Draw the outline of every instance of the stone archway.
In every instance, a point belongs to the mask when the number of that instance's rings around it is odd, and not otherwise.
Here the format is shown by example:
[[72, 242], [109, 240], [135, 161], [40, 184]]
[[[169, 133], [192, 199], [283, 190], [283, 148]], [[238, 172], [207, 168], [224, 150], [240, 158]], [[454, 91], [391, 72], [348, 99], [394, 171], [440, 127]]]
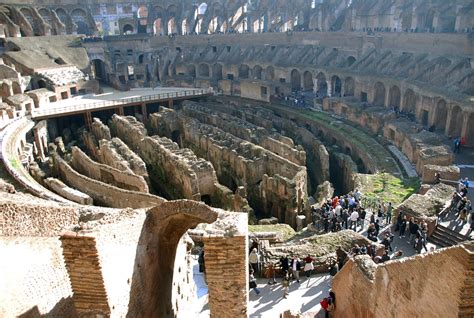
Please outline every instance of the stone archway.
[[218, 214], [211, 208], [200, 202], [188, 200], [178, 200], [165, 202], [147, 211], [147, 215], [139, 239], [137, 248], [127, 317], [174, 317], [172, 302], [173, 271], [177, 245], [180, 239], [188, 229], [193, 228], [200, 223], [211, 223], [217, 220]]
[[303, 77], [303, 87], [305, 91], [313, 91], [314, 87], [313, 77], [311, 72], [309, 71], [305, 71]]
[[354, 96], [355, 92], [355, 80], [351, 77], [347, 77], [344, 82], [344, 96]]
[[209, 65], [204, 63], [200, 63], [198, 69], [198, 75], [201, 77], [209, 77], [210, 72], [209, 71]]
[[318, 88], [317, 86], [317, 91], [320, 97], [323, 97], [328, 96], [328, 85], [326, 79], [326, 77], [324, 73], [320, 72], [321, 73], [318, 73], [316, 77], [317, 78]]
[[249, 66], [245, 64], [241, 64], [239, 67], [239, 69], [238, 74], [240, 79], [248, 79], [249, 77]]
[[393, 85], [389, 90], [389, 104], [388, 106], [393, 108], [398, 109], [400, 108], [401, 94], [399, 87], [395, 85]]
[[336, 97], [340, 97], [342, 92], [342, 83], [340, 78], [336, 75], [334, 75], [331, 79], [332, 94], [331, 95]]
[[416, 96], [412, 89], [407, 89], [404, 95], [403, 101], [403, 105], [402, 110], [408, 113], [415, 114], [416, 108]]
[[192, 77], [195, 78], [196, 76], [196, 69], [195, 65], [194, 65], [191, 64], [186, 67], [187, 71], [187, 74]]
[[256, 65], [253, 67], [252, 74], [253, 78], [255, 79], [262, 80], [262, 67], [258, 65]]
[[435, 119], [433, 123], [435, 127], [436, 130], [444, 131], [446, 127], [446, 125], [448, 114], [446, 101], [443, 99], [441, 99], [437, 102], [435, 114]]
[[218, 63], [217, 63], [212, 66], [212, 79], [217, 80], [221, 80], [223, 78], [222, 71], [222, 65]]
[[386, 90], [384, 84], [380, 82], [376, 82], [374, 88], [374, 93], [373, 104], [377, 106], [384, 106], [385, 104], [385, 100]]
[[273, 81], [275, 76], [274, 72], [274, 68], [272, 66], [268, 66], [265, 71], [265, 79], [269, 81]]
[[295, 69], [294, 68], [291, 72], [291, 86], [292, 90], [296, 90], [296, 91], [301, 89], [301, 76], [299, 71]]
[[456, 137], [460, 137], [462, 129], [463, 121], [462, 109], [459, 105], [455, 105], [451, 108], [450, 113], [450, 118], [449, 125], [447, 128], [447, 134], [452, 137], [454, 138]]

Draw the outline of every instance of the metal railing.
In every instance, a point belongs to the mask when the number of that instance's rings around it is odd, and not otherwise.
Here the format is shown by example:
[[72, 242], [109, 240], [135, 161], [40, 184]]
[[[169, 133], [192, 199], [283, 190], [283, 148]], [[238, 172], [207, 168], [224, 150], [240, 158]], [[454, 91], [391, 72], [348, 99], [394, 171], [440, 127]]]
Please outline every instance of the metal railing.
[[50, 115], [73, 113], [90, 110], [99, 110], [104, 108], [108, 108], [116, 106], [121, 106], [136, 103], [141, 103], [149, 101], [153, 101], [166, 100], [174, 98], [185, 97], [200, 96], [214, 93], [211, 87], [208, 89], [198, 89], [186, 90], [148, 95], [141, 96], [137, 97], [125, 98], [117, 100], [104, 101], [92, 103], [88, 103], [76, 105], [65, 106], [63, 107], [35, 109], [31, 114], [31, 118], [34, 119], [40, 117], [46, 117]]

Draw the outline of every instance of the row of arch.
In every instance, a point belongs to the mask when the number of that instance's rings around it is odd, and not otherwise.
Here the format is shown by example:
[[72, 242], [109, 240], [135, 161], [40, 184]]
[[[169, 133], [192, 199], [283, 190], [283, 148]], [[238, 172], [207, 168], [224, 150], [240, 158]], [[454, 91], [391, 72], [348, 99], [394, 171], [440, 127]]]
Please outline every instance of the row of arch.
[[[321, 71], [314, 76], [313, 72], [307, 70], [303, 72], [297, 69], [292, 69], [289, 75], [290, 83], [292, 90], [314, 91], [319, 97], [332, 96], [338, 97], [343, 96], [347, 97], [360, 95], [361, 100], [374, 106], [389, 107], [413, 116], [426, 126], [431, 125], [437, 130], [442, 131], [451, 136], [457, 136], [461, 135], [463, 119], [463, 111], [459, 105], [446, 102], [444, 98], [437, 98], [432, 100], [429, 107], [421, 108], [421, 102], [423, 97], [417, 94], [413, 89], [409, 88], [402, 90], [399, 86], [394, 84], [386, 86], [382, 81], [375, 82], [367, 95], [368, 100], [362, 100], [362, 94], [356, 91], [356, 82], [354, 77], [350, 76], [343, 77], [337, 74], [330, 76]], [[242, 63], [238, 68], [238, 78], [277, 82], [281, 79], [275, 78], [275, 70], [273, 66], [263, 67], [259, 65], [250, 66]], [[187, 74], [193, 77], [211, 78], [215, 80], [223, 79], [223, 66], [219, 62], [211, 65], [200, 62], [197, 66], [193, 64], [187, 64]]]

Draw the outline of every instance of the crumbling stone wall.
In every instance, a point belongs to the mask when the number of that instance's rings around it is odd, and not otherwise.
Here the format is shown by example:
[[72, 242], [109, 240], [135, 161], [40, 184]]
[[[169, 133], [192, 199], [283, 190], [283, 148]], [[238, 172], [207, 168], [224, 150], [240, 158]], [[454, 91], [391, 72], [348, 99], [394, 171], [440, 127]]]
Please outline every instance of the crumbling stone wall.
[[148, 186], [144, 178], [135, 174], [132, 172], [125, 172], [106, 165], [95, 162], [88, 157], [85, 153], [81, 151], [78, 147], [74, 146], [71, 150], [72, 157], [71, 164], [74, 169], [80, 173], [93, 179], [127, 190], [142, 192], [147, 193], [149, 192]]
[[162, 203], [165, 199], [146, 193], [126, 190], [112, 186], [108, 184], [92, 179], [80, 174], [69, 166], [65, 161], [56, 154], [53, 157], [55, 169], [65, 183], [91, 196], [97, 204], [118, 208], [125, 208], [129, 207], [134, 208], [144, 208], [153, 206]]
[[215, 168], [220, 181], [231, 188], [235, 188], [240, 185], [246, 187], [251, 206], [265, 216], [275, 216], [282, 222], [296, 226], [296, 215], [305, 210], [307, 197], [307, 176], [305, 167], [298, 165], [248, 141], [243, 140], [216, 127], [201, 123], [192, 118], [166, 110], [150, 115], [150, 125], [156, 133], [172, 137], [174, 133], [174, 127], [179, 127], [179, 133], [183, 146], [191, 148], [197, 155], [210, 161]]
[[334, 278], [332, 288], [336, 295], [337, 303], [334, 313], [334, 317], [418, 317], [430, 316], [434, 315], [442, 317], [458, 317], [460, 301], [459, 296], [464, 285], [467, 266], [467, 251], [461, 246], [456, 246], [431, 253], [423, 254], [401, 260], [397, 260], [378, 265], [374, 264], [372, 260], [362, 257], [356, 257], [356, 261], [349, 261]]

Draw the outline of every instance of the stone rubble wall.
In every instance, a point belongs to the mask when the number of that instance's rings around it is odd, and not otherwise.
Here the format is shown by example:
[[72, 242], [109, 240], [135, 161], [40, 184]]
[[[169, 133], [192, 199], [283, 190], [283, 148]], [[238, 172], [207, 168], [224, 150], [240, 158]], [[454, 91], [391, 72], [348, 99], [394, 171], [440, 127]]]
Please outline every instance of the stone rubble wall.
[[129, 207], [134, 208], [148, 208], [166, 201], [162, 198], [146, 193], [121, 189], [110, 185], [87, 177], [79, 173], [73, 169], [61, 158], [57, 155], [53, 155], [54, 166], [60, 176], [61, 180], [72, 187], [91, 196], [97, 204], [117, 208], [125, 208]]
[[[136, 152], [137, 152], [147, 165], [151, 181], [154, 187], [172, 199], [185, 198], [200, 201], [204, 195], [210, 196], [211, 203], [216, 206], [219, 206], [225, 209], [233, 209], [236, 199], [230, 190], [220, 185], [217, 179], [215, 170], [210, 162], [197, 157], [190, 149], [182, 148], [168, 138], [155, 136], [150, 137], [146, 135], [147, 131], [142, 124], [132, 117], [127, 117], [113, 116], [110, 124], [113, 135], [117, 136]], [[243, 209], [242, 205], [239, 210]]]
[[121, 171], [108, 165], [97, 163], [91, 159], [75, 145], [72, 149], [72, 158], [71, 165], [76, 171], [88, 177], [126, 190], [148, 193], [149, 191], [148, 186], [144, 178], [133, 173]]
[[55, 204], [41, 203], [37, 202], [37, 199], [28, 195], [22, 196], [13, 196], [9, 199], [2, 199], [0, 202], [0, 236], [36, 236], [40, 237], [58, 235], [62, 229], [71, 227], [78, 223], [78, 217], [77, 207], [73, 206], [59, 206]]
[[166, 110], [150, 115], [150, 125], [152, 130], [161, 135], [172, 137], [174, 128], [178, 126], [183, 146], [191, 148], [197, 155], [210, 161], [216, 170], [221, 182], [229, 186], [241, 185], [246, 187], [250, 204], [255, 209], [269, 215], [277, 217], [281, 221], [296, 227], [296, 215], [300, 212], [304, 211], [307, 197], [307, 179], [306, 168], [283, 158], [257, 145], [241, 139], [218, 128], [200, 122], [187, 116]]
[[93, 200], [90, 196], [79, 191], [71, 188], [67, 186], [59, 180], [55, 178], [48, 178], [44, 179], [44, 183], [52, 190], [56, 193], [63, 197], [67, 198], [67, 199], [80, 204], [85, 205], [93, 205]]
[[188, 116], [196, 119], [205, 124], [215, 126], [237, 137], [254, 143], [276, 154], [285, 158], [298, 165], [306, 165], [306, 154], [304, 150], [296, 148], [292, 139], [281, 135], [277, 133], [270, 134], [267, 130], [262, 127], [257, 126], [239, 118], [225, 113], [212, 111], [211, 109], [206, 107], [207, 103], [203, 105], [187, 101], [182, 108], [183, 113]]
[[435, 252], [418, 255], [377, 265], [371, 260], [357, 257], [355, 262], [350, 260], [334, 278], [332, 289], [336, 295], [337, 304], [334, 313], [334, 318], [343, 317], [429, 317], [436, 313], [436, 317], [458, 317], [460, 299], [459, 295], [464, 285], [467, 266], [466, 264], [467, 252], [461, 245], [450, 248], [442, 249]]
[[100, 152], [103, 159], [103, 163], [107, 164], [112, 166], [114, 161], [119, 160], [122, 162], [124, 161], [126, 166], [136, 174], [140, 176], [148, 177], [148, 173], [144, 161], [127, 146], [123, 141], [118, 138], [112, 138], [110, 142], [109, 141], [101, 140], [99, 143]]

